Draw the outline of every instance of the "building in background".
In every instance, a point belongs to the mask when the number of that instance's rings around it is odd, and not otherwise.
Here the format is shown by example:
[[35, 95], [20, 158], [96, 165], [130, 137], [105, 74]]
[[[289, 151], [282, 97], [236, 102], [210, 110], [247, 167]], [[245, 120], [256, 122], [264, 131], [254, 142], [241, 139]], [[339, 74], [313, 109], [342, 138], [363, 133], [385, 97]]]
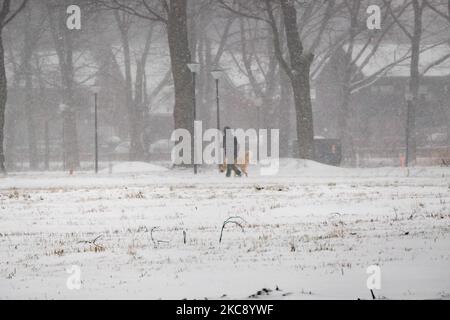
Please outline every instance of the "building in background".
[[[354, 150], [361, 165], [398, 165], [400, 157], [405, 154], [406, 136], [406, 113], [407, 107], [406, 98], [409, 82], [409, 59], [405, 59], [379, 76], [372, 84], [353, 93], [351, 97], [348, 117], [350, 133], [353, 138]], [[418, 153], [418, 163], [429, 164], [436, 164], [441, 162], [443, 158], [450, 159], [450, 60], [447, 60], [429, 69], [421, 78], [420, 97], [416, 112], [416, 129]], [[329, 138], [339, 138], [338, 121], [342, 96], [340, 84], [340, 75], [343, 71], [341, 60], [344, 52], [342, 51], [328, 61], [315, 83], [317, 95], [313, 108], [316, 134]], [[394, 44], [381, 46], [369, 63], [362, 68], [359, 78], [368, 77], [384, 67], [389, 65], [404, 55], [409, 50], [408, 46]], [[420, 58], [420, 66], [422, 71], [449, 52], [449, 48], [446, 44], [422, 51]]]

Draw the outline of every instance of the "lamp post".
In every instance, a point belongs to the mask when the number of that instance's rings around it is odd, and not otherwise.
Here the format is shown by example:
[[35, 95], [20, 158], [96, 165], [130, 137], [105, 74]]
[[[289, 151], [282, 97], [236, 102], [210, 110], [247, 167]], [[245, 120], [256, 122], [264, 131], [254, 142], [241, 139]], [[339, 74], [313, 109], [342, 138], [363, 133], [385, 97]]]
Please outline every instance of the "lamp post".
[[[193, 136], [194, 140], [192, 141], [195, 141], [195, 131], [196, 111], [196, 74], [201, 71], [200, 70], [200, 64], [195, 62], [191, 62], [193, 63], [188, 63], [187, 66], [191, 72], [192, 73], [193, 81], [193, 122], [194, 120], [193, 127]], [[192, 158], [194, 165], [194, 174], [197, 174], [197, 165], [195, 162], [195, 148], [192, 148], [193, 160]], [[193, 146], [195, 147], [195, 145], [193, 142]]]
[[66, 111], [68, 111], [69, 107], [65, 104], [64, 103], [60, 103], [59, 108], [62, 120], [62, 143], [61, 148], [62, 152], [63, 170], [65, 171], [67, 167], [66, 155], [65, 136], [65, 123]]
[[254, 103], [256, 108], [256, 115], [257, 125], [257, 129], [260, 129], [261, 125], [261, 110], [263, 105], [263, 101], [260, 97], [256, 98]]
[[[258, 97], [254, 100], [254, 104], [256, 112], [256, 128], [258, 132], [258, 141], [261, 141], [262, 138], [259, 130], [261, 127], [261, 115], [260, 117], [262, 107], [263, 105], [263, 100], [259, 97]], [[260, 159], [260, 145], [261, 144], [257, 143], [257, 156], [256, 154], [257, 159]], [[269, 132], [270, 134], [270, 129]]]
[[[447, 114], [445, 114], [445, 118], [443, 119], [447, 119], [447, 143], [450, 148], [450, 123], [449, 119], [450, 115], [447, 111]], [[449, 85], [446, 85], [444, 89], [445, 91], [445, 98], [448, 104], [449, 99], [450, 101], [450, 97], [449, 93], [450, 91], [449, 89]], [[445, 109], [444, 107], [444, 111], [445, 113]], [[446, 109], [449, 110], [450, 110], [450, 109]]]
[[99, 169], [98, 162], [98, 112], [98, 94], [100, 90], [100, 88], [96, 86], [95, 85], [92, 89], [92, 90], [94, 94], [94, 145], [95, 151], [94, 155], [95, 155], [94, 159], [95, 163], [94, 162], [95, 172], [97, 175], [98, 171], [98, 167]]
[[216, 113], [217, 121], [217, 128], [220, 132], [221, 129], [220, 124], [220, 110], [219, 91], [219, 81], [222, 77], [224, 72], [224, 70], [217, 68], [210, 72], [215, 80], [216, 88], [216, 103], [217, 109]]
[[408, 88], [405, 92], [405, 99], [407, 103], [406, 118], [406, 126], [405, 131], [406, 141], [405, 162], [406, 167], [410, 166], [409, 165], [410, 151], [410, 141], [409, 137], [410, 133], [409, 131], [410, 125], [410, 120], [411, 106], [413, 98], [413, 96], [411, 92], [410, 92]]

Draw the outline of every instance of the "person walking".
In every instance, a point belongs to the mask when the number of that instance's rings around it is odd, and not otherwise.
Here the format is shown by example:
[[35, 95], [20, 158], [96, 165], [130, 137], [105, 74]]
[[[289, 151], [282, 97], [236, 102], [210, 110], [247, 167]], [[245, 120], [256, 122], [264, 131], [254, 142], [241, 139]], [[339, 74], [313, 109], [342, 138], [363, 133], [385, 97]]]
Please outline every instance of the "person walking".
[[[237, 168], [236, 164], [238, 153], [238, 145], [237, 138], [231, 133], [231, 129], [228, 125], [224, 129], [223, 145], [225, 157], [225, 160], [227, 164], [226, 169], [226, 177], [230, 177], [231, 175], [231, 171], [234, 171], [235, 175], [240, 177], [242, 175], [241, 171]], [[227, 156], [227, 150], [233, 150], [233, 156], [232, 160], [234, 161], [228, 161], [231, 160]], [[227, 145], [227, 135], [229, 138], [233, 137], [233, 146]]]

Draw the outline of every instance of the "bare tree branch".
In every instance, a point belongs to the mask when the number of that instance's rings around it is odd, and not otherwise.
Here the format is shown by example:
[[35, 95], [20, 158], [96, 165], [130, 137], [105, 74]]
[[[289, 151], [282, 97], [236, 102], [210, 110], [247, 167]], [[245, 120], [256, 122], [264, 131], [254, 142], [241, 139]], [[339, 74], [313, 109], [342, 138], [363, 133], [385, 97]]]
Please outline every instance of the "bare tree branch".
[[450, 0], [447, 0], [447, 14], [439, 10], [428, 1], [430, 0], [423, 0], [425, 5], [440, 16], [449, 21], [450, 23]]
[[10, 6], [11, 0], [4, 0], [3, 4], [2, 9], [0, 12], [0, 28], [3, 28], [16, 17], [18, 13], [24, 9], [29, 0], [23, 0], [22, 2], [17, 9], [10, 14]]

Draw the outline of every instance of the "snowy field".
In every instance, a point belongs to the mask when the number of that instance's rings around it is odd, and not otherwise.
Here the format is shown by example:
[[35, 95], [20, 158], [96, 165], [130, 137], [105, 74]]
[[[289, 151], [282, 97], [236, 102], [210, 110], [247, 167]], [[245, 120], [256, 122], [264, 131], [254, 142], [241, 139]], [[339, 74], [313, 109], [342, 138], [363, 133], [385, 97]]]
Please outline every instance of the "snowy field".
[[[366, 268], [377, 263], [381, 268], [381, 289], [373, 291], [378, 298], [397, 299], [448, 299], [450, 295], [450, 168], [420, 167], [408, 170], [400, 168], [354, 169], [334, 168], [315, 163], [284, 159], [279, 175], [271, 177], [259, 177], [256, 168], [251, 169], [249, 178], [226, 178], [214, 170], [203, 169], [195, 178], [189, 170], [167, 170], [157, 166], [138, 164], [123, 164], [114, 168], [112, 175], [106, 170], [98, 175], [77, 172], [72, 177], [64, 173], [12, 173], [0, 180], [0, 299], [83, 299], [111, 298], [166, 299], [272, 298], [277, 299], [372, 299], [366, 285]], [[70, 274], [66, 272], [73, 264], [80, 267], [82, 284], [80, 290], [69, 290], [66, 283]], [[223, 222], [230, 217], [241, 224], [227, 223], [219, 242]]]

